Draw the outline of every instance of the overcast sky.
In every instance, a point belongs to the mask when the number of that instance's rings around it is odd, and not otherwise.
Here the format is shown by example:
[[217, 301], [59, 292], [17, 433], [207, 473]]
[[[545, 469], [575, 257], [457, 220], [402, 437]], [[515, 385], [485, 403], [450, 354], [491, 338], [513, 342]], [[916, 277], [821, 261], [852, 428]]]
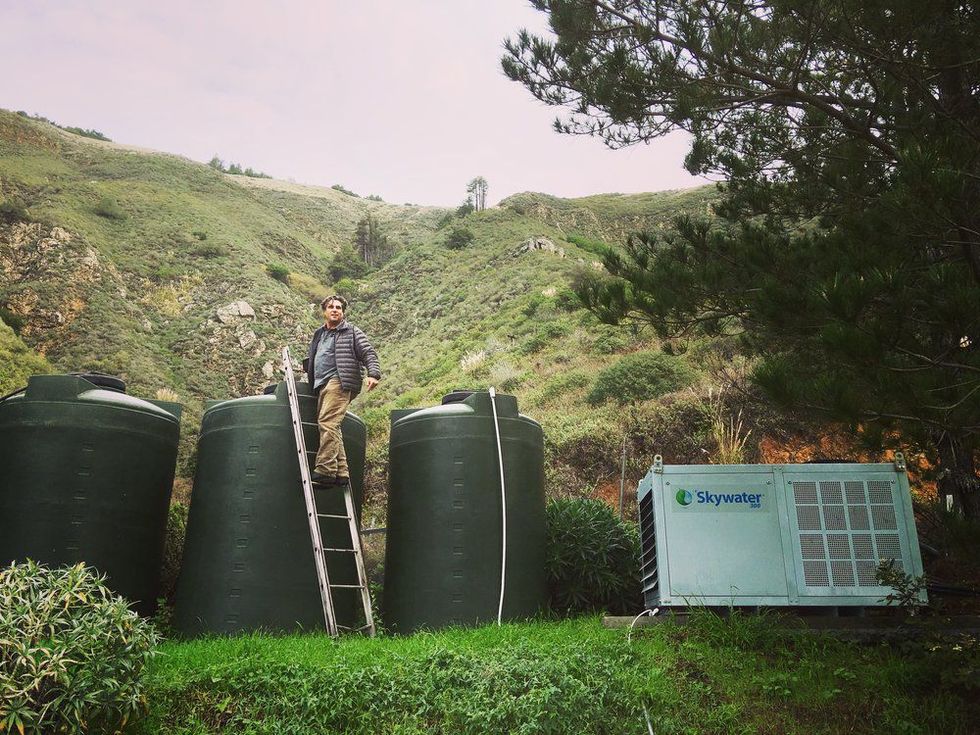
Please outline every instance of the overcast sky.
[[561, 196], [683, 188], [704, 183], [682, 170], [687, 141], [682, 135], [621, 151], [609, 151], [599, 140], [559, 135], [550, 128], [557, 111], [538, 102], [521, 86], [506, 79], [499, 66], [503, 40], [523, 27], [544, 32], [547, 19], [522, 0], [229, 0], [0, 0], [0, 68], [6, 69], [0, 89], [0, 107], [40, 114], [62, 124], [98, 129], [117, 142], [181, 154], [204, 163], [215, 154], [280, 178], [321, 185], [341, 184], [363, 195], [378, 194], [388, 201], [454, 206], [465, 198], [465, 182], [479, 174], [488, 179], [490, 204], [519, 191], [541, 191]]

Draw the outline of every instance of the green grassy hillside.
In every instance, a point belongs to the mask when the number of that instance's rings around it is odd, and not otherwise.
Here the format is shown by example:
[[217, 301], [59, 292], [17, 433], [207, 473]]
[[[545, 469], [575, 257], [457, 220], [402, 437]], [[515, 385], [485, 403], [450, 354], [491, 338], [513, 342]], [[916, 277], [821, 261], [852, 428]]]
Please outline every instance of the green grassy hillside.
[[[353, 404], [370, 426], [371, 496], [382, 489], [389, 409], [433, 404], [450, 388], [494, 386], [517, 395], [523, 411], [544, 424], [551, 493], [579, 494], [617, 481], [623, 434], [629, 434], [630, 475], [642, 475], [656, 448], [679, 462], [713, 450], [710, 402], [705, 400], [718, 344], [697, 345], [683, 359], [657, 354], [659, 345], [645, 329], [615, 329], [601, 324], [577, 305], [568, 288], [577, 273], [597, 269], [596, 242], [620, 243], [633, 229], [664, 227], [676, 213], [706, 211], [712, 189], [637, 195], [602, 195], [568, 201], [541, 194], [519, 194], [488, 210], [452, 220], [450, 210], [370, 201], [331, 189], [229, 175], [185, 159], [77, 136], [38, 121], [0, 110], [0, 200], [19, 215], [0, 220], [0, 306], [19, 320], [22, 340], [58, 370], [99, 370], [124, 376], [135, 395], [152, 396], [160, 389], [174, 390], [186, 405], [180, 473], [192, 474], [194, 441], [204, 399], [250, 395], [278, 377], [278, 350], [288, 343], [298, 355], [317, 322], [316, 298], [340, 287], [352, 300], [351, 319], [367, 331], [380, 351], [385, 377], [378, 390]], [[377, 217], [397, 252], [391, 261], [359, 280], [331, 283], [329, 269], [334, 252], [351, 241], [358, 220], [368, 213]], [[632, 355], [644, 376], [669, 367], [667, 379], [641, 381], [614, 366], [623, 355]], [[461, 226], [472, 232], [473, 240], [460, 250], [447, 247], [449, 233]], [[290, 272], [287, 284], [271, 276], [270, 265]], [[526, 249], [529, 239], [544, 247]]]

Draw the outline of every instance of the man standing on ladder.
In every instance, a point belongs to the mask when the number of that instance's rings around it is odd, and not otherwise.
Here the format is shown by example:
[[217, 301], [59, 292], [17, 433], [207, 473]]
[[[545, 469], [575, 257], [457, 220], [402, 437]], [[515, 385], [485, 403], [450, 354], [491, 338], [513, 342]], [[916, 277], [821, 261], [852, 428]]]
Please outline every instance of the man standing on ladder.
[[331, 294], [321, 302], [324, 325], [317, 329], [312, 338], [305, 364], [309, 382], [318, 398], [317, 409], [320, 443], [311, 479], [314, 484], [343, 486], [349, 482], [349, 472], [340, 428], [350, 402], [362, 389], [362, 366], [367, 370], [367, 378], [363, 381], [369, 391], [375, 388], [381, 377], [379, 361], [376, 353], [363, 331], [346, 320], [347, 300], [340, 296]]

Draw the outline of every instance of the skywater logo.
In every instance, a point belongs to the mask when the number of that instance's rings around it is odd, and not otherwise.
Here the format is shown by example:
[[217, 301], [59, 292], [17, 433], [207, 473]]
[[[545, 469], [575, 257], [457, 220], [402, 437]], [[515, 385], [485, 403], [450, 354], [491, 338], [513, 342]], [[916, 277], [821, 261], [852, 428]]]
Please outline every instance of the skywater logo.
[[675, 496], [678, 504], [685, 507], [692, 505], [701, 506], [707, 506], [717, 509], [731, 508], [756, 509], [761, 508], [764, 493], [738, 492], [721, 492], [717, 493], [701, 490], [693, 492], [686, 490], [678, 490]]

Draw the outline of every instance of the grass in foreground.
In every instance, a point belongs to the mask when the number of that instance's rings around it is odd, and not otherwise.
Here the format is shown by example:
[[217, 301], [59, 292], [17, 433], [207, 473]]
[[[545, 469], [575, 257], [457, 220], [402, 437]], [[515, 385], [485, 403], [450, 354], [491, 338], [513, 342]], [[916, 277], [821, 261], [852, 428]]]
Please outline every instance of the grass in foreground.
[[706, 615], [683, 627], [667, 624], [634, 632], [629, 644], [625, 630], [606, 630], [597, 618], [448, 631], [405, 638], [347, 639], [337, 642], [320, 635], [279, 637], [259, 636], [164, 644], [149, 673], [150, 715], [135, 730], [144, 733], [646, 733], [644, 707], [656, 733], [970, 733], [980, 719], [976, 682], [969, 679], [978, 662], [977, 645], [901, 648], [845, 644], [821, 636], [781, 637], [765, 617], [719, 620]]

